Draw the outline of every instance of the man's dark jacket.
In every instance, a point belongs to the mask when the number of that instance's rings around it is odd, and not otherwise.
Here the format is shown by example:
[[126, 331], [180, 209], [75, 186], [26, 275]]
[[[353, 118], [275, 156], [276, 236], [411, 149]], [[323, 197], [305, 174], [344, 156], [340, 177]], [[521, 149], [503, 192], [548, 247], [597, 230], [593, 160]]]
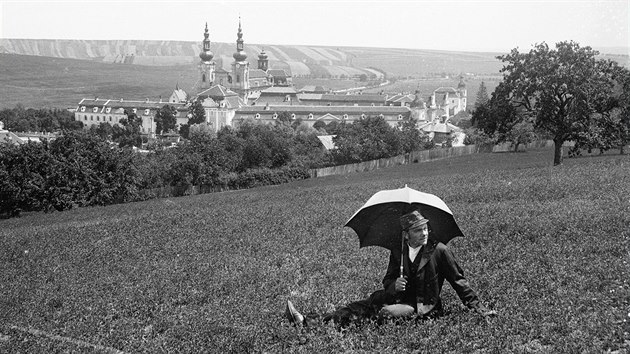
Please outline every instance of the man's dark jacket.
[[[415, 258], [414, 262], [410, 262], [408, 245], [405, 245], [403, 250], [391, 251], [388, 268], [383, 281], [384, 289], [372, 293], [369, 298], [353, 302], [325, 316], [324, 321], [332, 319], [337, 323], [343, 325], [357, 320], [376, 317], [384, 305], [400, 303], [411, 305], [421, 315], [431, 316], [438, 313], [441, 309], [440, 292], [445, 279], [450, 283], [464, 304], [471, 309], [478, 309], [480, 305], [477, 295], [470, 287], [468, 282], [450, 250], [444, 244], [435, 242], [430, 239], [428, 243]], [[408, 283], [404, 292], [395, 292], [395, 281], [400, 275], [400, 261], [402, 252], [404, 267], [403, 275], [407, 277]], [[417, 303], [424, 305], [419, 309]]]
[[[396, 303], [409, 304], [415, 308], [418, 303], [425, 305], [423, 312], [441, 308], [440, 294], [443, 283], [445, 279], [450, 283], [463, 303], [470, 308], [479, 308], [479, 301], [477, 296], [470, 286], [461, 269], [457, 263], [453, 254], [446, 245], [430, 240], [415, 258], [415, 262], [411, 262], [409, 255], [409, 249], [406, 243], [403, 250], [399, 249], [391, 252], [388, 268], [383, 281], [383, 285], [390, 303], [393, 298]], [[395, 283], [400, 274], [400, 263], [401, 251], [403, 256], [404, 275], [408, 282], [405, 291], [397, 293], [395, 289]]]

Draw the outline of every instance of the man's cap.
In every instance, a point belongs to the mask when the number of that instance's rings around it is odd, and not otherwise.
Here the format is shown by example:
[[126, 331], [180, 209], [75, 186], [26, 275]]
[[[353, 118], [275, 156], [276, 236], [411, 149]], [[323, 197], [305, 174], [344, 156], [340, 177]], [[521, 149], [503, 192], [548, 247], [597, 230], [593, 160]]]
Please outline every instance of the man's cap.
[[417, 227], [428, 223], [430, 221], [421, 215], [419, 211], [415, 210], [412, 212], [404, 215], [400, 217], [400, 223], [403, 230], [407, 230], [411, 228]]

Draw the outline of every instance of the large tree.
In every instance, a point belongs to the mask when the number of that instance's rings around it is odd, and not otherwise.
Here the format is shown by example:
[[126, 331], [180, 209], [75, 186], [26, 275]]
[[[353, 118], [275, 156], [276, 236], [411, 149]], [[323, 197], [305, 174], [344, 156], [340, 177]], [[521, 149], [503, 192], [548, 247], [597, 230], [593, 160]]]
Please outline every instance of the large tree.
[[554, 165], [562, 164], [562, 146], [565, 141], [574, 139], [590, 125], [597, 103], [613, 94], [614, 82], [611, 62], [596, 58], [599, 53], [590, 47], [581, 47], [573, 41], [565, 41], [556, 44], [556, 48], [552, 49], [545, 43], [535, 45], [528, 53], [521, 53], [515, 48], [508, 54], [497, 57], [505, 63], [502, 69], [505, 98], [525, 117], [529, 116], [533, 118], [535, 126], [551, 136], [555, 144]]
[[160, 134], [163, 132], [167, 132], [175, 129], [176, 125], [176, 118], [177, 110], [172, 106], [166, 104], [158, 110], [155, 116], [156, 126], [156, 133]]

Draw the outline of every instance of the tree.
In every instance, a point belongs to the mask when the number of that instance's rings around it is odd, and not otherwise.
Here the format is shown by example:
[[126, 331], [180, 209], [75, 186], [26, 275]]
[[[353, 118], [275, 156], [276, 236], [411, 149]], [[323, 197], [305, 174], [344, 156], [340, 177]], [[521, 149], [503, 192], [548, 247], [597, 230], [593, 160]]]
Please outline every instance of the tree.
[[205, 110], [203, 107], [201, 100], [197, 99], [197, 100], [193, 101], [188, 110], [189, 118], [188, 123], [189, 125], [205, 123], [206, 119]]
[[489, 96], [484, 82], [483, 80], [480, 84], [479, 88], [476, 95], [475, 108], [476, 109], [480, 106], [484, 105], [488, 102], [489, 98]]
[[176, 118], [177, 110], [172, 106], [166, 104], [158, 110], [155, 116], [156, 126], [156, 133], [159, 134], [170, 131], [174, 130], [176, 126]]
[[138, 117], [135, 113], [125, 110], [124, 112], [127, 118], [124, 118], [119, 121], [122, 127], [117, 125], [112, 126], [111, 135], [113, 141], [119, 144], [119, 147], [133, 146], [140, 147], [142, 146], [142, 140], [140, 132], [142, 122], [140, 117]]
[[514, 49], [508, 54], [497, 57], [505, 63], [501, 71], [504, 75], [503, 82], [505, 93], [503, 98], [507, 100], [516, 108], [521, 109], [518, 113], [534, 118], [535, 127], [551, 135], [555, 145], [554, 158], [554, 165], [562, 164], [562, 146], [565, 141], [577, 138], [579, 133], [583, 132], [591, 126], [592, 115], [595, 111], [595, 102], [611, 96], [614, 85], [610, 61], [596, 60], [598, 52], [589, 47], [581, 47], [573, 41], [565, 41], [556, 44], [556, 49], [550, 49], [546, 43], [538, 44], [528, 53], [519, 53], [518, 49]]

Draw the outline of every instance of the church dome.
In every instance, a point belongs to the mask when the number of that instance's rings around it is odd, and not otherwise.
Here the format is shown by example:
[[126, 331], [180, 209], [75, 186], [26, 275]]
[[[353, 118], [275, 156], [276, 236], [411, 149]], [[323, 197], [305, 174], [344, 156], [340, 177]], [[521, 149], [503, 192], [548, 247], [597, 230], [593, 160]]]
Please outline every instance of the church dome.
[[233, 59], [234, 57], [235, 61], [240, 62], [244, 61], [247, 59], [247, 55], [244, 51], [240, 50], [241, 51], [238, 51], [233, 54]]
[[264, 50], [263, 48], [261, 52], [258, 56], [259, 60], [267, 60], [268, 58], [268, 56]]
[[200, 53], [199, 56], [202, 61], [208, 62], [212, 60], [213, 58], [213, 53], [210, 51], [204, 51]]

